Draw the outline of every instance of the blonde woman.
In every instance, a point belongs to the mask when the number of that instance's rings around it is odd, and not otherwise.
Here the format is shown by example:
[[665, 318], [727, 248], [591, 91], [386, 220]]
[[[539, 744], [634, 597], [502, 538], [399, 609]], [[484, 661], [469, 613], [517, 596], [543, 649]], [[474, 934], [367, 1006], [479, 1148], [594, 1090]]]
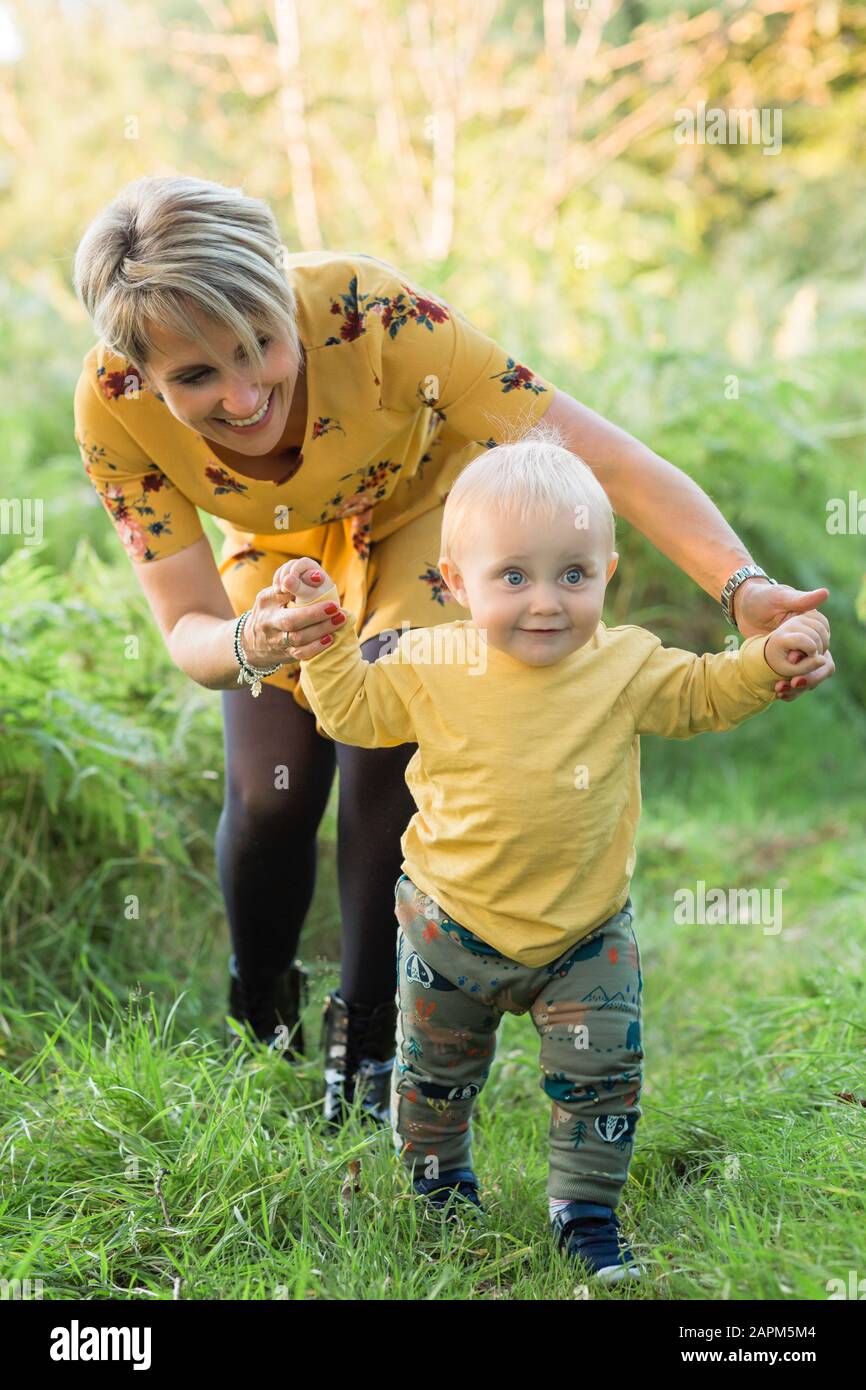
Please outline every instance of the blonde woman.
[[[288, 557], [313, 556], [333, 578], [368, 662], [391, 650], [404, 630], [467, 618], [438, 572], [442, 505], [467, 462], [545, 416], [593, 470], [616, 509], [729, 611], [743, 636], [772, 631], [788, 615], [822, 603], [828, 590], [798, 591], [767, 577], [706, 495], [686, 475], [514, 358], [448, 304], [387, 263], [359, 252], [287, 253], [269, 206], [239, 190], [191, 177], [153, 177], [130, 183], [93, 219], [76, 251], [74, 281], [99, 338], [85, 358], [75, 397], [75, 431], [84, 466], [128, 554], [174, 662], [192, 681], [222, 693], [225, 739], [225, 800], [216, 837], [217, 866], [231, 935], [230, 1007], [263, 1040], [290, 1040], [287, 1058], [305, 1052], [300, 1017], [305, 972], [295, 954], [315, 883], [317, 830], [339, 767], [338, 868], [343, 936], [340, 983], [325, 1005], [325, 1117], [337, 1124], [354, 1097], [374, 1120], [386, 1121], [396, 1019], [394, 886], [401, 870], [400, 837], [415, 809], [403, 776], [415, 744], [364, 750], [331, 741], [309, 708], [292, 651], [316, 641], [326, 646], [343, 615], [326, 603], [295, 604], [271, 582]], [[821, 668], [776, 688], [788, 701], [833, 673], [830, 653]], [[215, 558], [196, 509], [211, 513], [226, 538]]]

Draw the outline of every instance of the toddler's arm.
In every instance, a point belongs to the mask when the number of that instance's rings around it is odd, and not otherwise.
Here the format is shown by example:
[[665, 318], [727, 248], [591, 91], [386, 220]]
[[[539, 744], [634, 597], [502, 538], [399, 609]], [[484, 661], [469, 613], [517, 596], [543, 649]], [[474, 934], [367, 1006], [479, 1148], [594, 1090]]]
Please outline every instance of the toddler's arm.
[[[418, 740], [409, 715], [409, 706], [420, 685], [403, 643], [371, 664], [364, 660], [354, 626], [354, 615], [346, 613], [347, 622], [333, 631], [333, 641], [327, 646], [317, 645], [290, 649], [301, 662], [300, 684], [322, 728], [336, 741], [360, 747], [389, 747]], [[306, 557], [287, 562], [274, 575], [274, 588], [293, 593], [298, 604], [318, 602], [330, 597], [339, 604], [336, 587], [321, 565]], [[317, 586], [308, 582], [311, 574], [318, 571], [323, 577]]]
[[[635, 733], [685, 739], [703, 731], [727, 731], [764, 709], [776, 698], [774, 687], [780, 675], [802, 674], [820, 668], [829, 645], [829, 624], [823, 614], [815, 611], [795, 616], [781, 624], [768, 638], [761, 634], [747, 638], [736, 651], [699, 655], [679, 649], [663, 647], [658, 641], [624, 692], [635, 715]], [[794, 667], [787, 661], [786, 653], [793, 648], [805, 651], [805, 658]]]

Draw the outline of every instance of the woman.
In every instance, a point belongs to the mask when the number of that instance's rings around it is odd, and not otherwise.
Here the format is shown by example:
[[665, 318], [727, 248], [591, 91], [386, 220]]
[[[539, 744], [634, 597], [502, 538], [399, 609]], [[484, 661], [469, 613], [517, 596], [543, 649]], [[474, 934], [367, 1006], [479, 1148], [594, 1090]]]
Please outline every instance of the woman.
[[[339, 766], [338, 867], [343, 936], [340, 988], [325, 1001], [326, 1117], [337, 1123], [357, 1091], [372, 1118], [385, 1121], [394, 1041], [394, 885], [401, 871], [400, 836], [415, 810], [402, 775], [415, 745], [368, 750], [334, 744], [320, 729], [301, 690], [291, 648], [328, 637], [332, 617], [322, 603], [296, 608], [270, 584], [285, 556], [313, 555], [333, 575], [369, 662], [391, 648], [402, 630], [470, 616], [450, 596], [437, 569], [442, 504], [454, 479], [469, 460], [547, 414], [599, 477], [615, 508], [715, 598], [727, 587], [741, 634], [768, 633], [791, 611], [805, 611], [828, 597], [825, 589], [802, 593], [759, 574], [738, 573], [752, 558], [705, 494], [685, 474], [512, 358], [448, 304], [414, 286], [398, 269], [363, 253], [286, 253], [268, 205], [217, 183], [181, 177], [138, 179], [97, 215], [77, 249], [74, 283], [101, 339], [86, 356], [75, 396], [76, 437], [86, 469], [128, 553], [174, 662], [195, 682], [222, 692], [227, 783], [215, 848], [232, 941], [231, 1012], [267, 1040], [288, 1027], [295, 1054], [304, 1052], [299, 1018], [304, 970], [294, 956], [315, 883], [317, 829]], [[833, 673], [830, 655], [823, 669], [776, 688], [787, 701]], [[211, 512], [226, 537], [217, 563], [195, 508]]]

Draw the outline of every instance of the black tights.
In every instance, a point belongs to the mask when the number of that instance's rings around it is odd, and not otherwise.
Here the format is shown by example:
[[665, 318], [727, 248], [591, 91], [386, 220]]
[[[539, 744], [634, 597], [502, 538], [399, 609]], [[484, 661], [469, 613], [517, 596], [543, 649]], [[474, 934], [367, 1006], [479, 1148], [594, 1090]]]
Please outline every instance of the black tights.
[[[416, 744], [404, 744], [393, 748], [363, 749], [334, 742], [317, 734], [314, 715], [298, 706], [290, 692], [265, 685], [255, 700], [247, 687], [222, 692], [225, 747], [225, 799], [216, 834], [216, 859], [238, 971], [245, 982], [256, 989], [284, 971], [297, 953], [300, 933], [313, 896], [317, 863], [316, 834], [328, 801], [336, 765], [339, 769], [339, 795], [337, 861], [342, 923], [341, 995], [352, 1003], [378, 1004], [394, 997], [396, 927], [394, 891], [402, 860], [400, 838], [416, 808], [403, 776]], [[387, 648], [374, 636], [361, 646], [366, 661], [375, 661]]]

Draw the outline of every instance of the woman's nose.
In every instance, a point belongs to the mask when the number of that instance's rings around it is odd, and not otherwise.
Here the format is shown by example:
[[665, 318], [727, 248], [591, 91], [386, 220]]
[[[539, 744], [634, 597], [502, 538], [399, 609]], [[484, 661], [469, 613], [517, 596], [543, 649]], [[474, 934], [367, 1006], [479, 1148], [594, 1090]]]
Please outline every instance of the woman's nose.
[[222, 400], [222, 410], [226, 416], [243, 419], [254, 413], [258, 408], [261, 402], [262, 391], [252, 384], [239, 382], [233, 386]]

